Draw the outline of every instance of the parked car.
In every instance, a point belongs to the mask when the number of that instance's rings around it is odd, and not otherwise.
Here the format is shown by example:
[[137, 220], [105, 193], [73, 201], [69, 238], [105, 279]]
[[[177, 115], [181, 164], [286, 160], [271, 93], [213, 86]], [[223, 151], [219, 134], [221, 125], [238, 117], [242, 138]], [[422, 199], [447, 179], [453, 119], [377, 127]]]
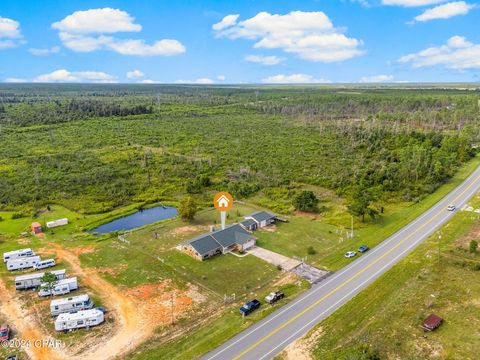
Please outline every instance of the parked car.
[[107, 312], [107, 309], [103, 307], [96, 307], [95, 309], [99, 310], [100, 311], [104, 314], [108, 313]]
[[272, 292], [267, 296], [265, 297], [265, 301], [270, 304], [272, 304], [281, 299], [284, 298], [284, 293], [282, 292]]
[[447, 208], [448, 211], [454, 211], [456, 208], [456, 206], [452, 204], [450, 204]]
[[17, 356], [18, 355], [10, 355], [6, 357], [5, 360], [16, 360], [18, 359]]
[[261, 306], [261, 303], [256, 299], [249, 301], [243, 305], [240, 309], [240, 313], [244, 316], [246, 316], [250, 314], [252, 312], [257, 309]]
[[345, 253], [345, 257], [347, 258], [351, 258], [355, 256], [356, 256], [356, 252], [354, 251], [349, 251]]
[[1, 325], [0, 328], [0, 341], [4, 341], [9, 339], [10, 331], [10, 329], [8, 325]]
[[359, 247], [358, 250], [361, 253], [363, 253], [369, 250], [369, 247], [365, 245], [363, 245]]

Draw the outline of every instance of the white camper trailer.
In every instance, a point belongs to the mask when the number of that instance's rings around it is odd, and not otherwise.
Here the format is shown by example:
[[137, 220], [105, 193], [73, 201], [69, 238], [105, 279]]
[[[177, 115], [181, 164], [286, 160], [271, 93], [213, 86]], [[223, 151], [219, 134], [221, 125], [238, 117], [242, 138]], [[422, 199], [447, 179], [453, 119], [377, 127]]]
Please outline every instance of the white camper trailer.
[[34, 256], [36, 255], [34, 251], [33, 250], [29, 248], [24, 248], [26, 249], [14, 250], [16, 251], [5, 252], [3, 255], [3, 261], [6, 262], [10, 260], [24, 258]]
[[8, 271], [21, 270], [34, 267], [35, 264], [41, 261], [41, 258], [38, 256], [30, 256], [32, 257], [21, 258], [10, 260], [7, 261], [7, 269]]
[[64, 218], [60, 219], [47, 222], [46, 223], [46, 227], [48, 228], [52, 228], [60, 226], [67, 225], [68, 224], [68, 220], [67, 218]]
[[91, 309], [89, 310], [85, 310], [79, 311], [75, 313], [65, 313], [58, 315], [55, 321], [55, 331], [65, 331], [83, 328], [87, 328], [101, 324], [104, 320], [104, 316], [103, 312], [97, 309]]
[[67, 294], [74, 290], [78, 289], [77, 277], [71, 277], [73, 278], [68, 278], [61, 280], [58, 281], [53, 288], [54, 289], [49, 289], [45, 287], [45, 284], [42, 284], [39, 292], [39, 296], [60, 295]]
[[[41, 285], [41, 280], [45, 273], [37, 273], [19, 276], [15, 278], [15, 286], [17, 290], [29, 289], [37, 287]], [[57, 280], [66, 279], [66, 269], [49, 271], [56, 276]]]
[[93, 303], [87, 294], [66, 298], [60, 299], [56, 299], [51, 301], [50, 308], [52, 316], [55, 316], [64, 313], [71, 313], [76, 312], [82, 310], [87, 310], [93, 308]]
[[56, 264], [55, 260], [53, 259], [45, 259], [47, 260], [43, 260], [37, 263], [32, 267], [36, 270], [38, 270], [43, 269], [55, 266]]

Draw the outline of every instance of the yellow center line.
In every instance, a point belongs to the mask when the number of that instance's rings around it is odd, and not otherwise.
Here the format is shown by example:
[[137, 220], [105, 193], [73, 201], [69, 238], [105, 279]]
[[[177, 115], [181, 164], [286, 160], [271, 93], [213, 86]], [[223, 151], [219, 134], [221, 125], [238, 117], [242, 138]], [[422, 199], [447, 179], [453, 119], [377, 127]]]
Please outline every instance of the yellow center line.
[[[340, 284], [314, 303], [309, 306], [269, 333], [247, 348], [239, 354], [231, 359], [233, 360], [237, 360], [247, 353], [272, 336], [284, 328], [315, 307], [329, 297], [334, 293], [352, 281], [381, 260], [391, 253], [406, 241], [412, 237], [422, 229], [428, 225], [441, 214], [445, 211], [443, 209], [438, 212], [429, 220], [386, 252], [381, 256]], [[453, 201], [453, 204], [470, 189], [480, 179], [479, 175], [475, 180], [460, 193]]]

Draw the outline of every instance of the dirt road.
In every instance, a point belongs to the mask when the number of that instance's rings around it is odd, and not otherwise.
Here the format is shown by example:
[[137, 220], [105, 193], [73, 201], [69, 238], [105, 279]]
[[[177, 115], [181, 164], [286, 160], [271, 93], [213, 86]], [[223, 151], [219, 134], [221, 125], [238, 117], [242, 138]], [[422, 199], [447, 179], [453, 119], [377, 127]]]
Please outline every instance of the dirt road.
[[156, 325], [153, 321], [148, 321], [148, 314], [140, 310], [138, 305], [134, 301], [118, 288], [114, 286], [99, 276], [95, 269], [85, 269], [81, 267], [78, 257], [73, 253], [56, 244], [50, 244], [56, 253], [59, 260], [64, 260], [71, 264], [73, 272], [71, 276], [75, 275], [80, 277], [83, 284], [93, 289], [100, 294], [107, 309], [113, 313], [117, 323], [115, 327], [115, 332], [104, 341], [83, 354], [75, 356], [75, 359], [110, 359], [129, 351], [137, 346], [152, 335]]
[[68, 358], [61, 353], [62, 349], [46, 348], [38, 348], [33, 346], [34, 340], [54, 340], [49, 336], [42, 332], [41, 328], [35, 325], [35, 320], [32, 316], [26, 315], [19, 302], [15, 300], [15, 292], [8, 290], [2, 280], [0, 280], [0, 293], [2, 300], [0, 304], [0, 311], [6, 318], [9, 324], [12, 324], [18, 333], [18, 340], [28, 341], [33, 345], [29, 348], [22, 348], [32, 360], [63, 360]]

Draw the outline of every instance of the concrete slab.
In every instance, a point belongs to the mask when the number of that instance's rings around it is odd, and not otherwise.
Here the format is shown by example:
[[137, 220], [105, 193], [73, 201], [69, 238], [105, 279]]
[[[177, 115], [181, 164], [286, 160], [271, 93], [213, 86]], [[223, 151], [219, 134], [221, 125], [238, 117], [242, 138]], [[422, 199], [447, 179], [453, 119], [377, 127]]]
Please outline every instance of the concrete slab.
[[253, 255], [263, 260], [276, 266], [281, 266], [283, 270], [288, 271], [292, 270], [298, 266], [301, 265], [301, 261], [293, 259], [283, 255], [274, 252], [257, 246], [256, 246], [248, 250], [248, 253]]

